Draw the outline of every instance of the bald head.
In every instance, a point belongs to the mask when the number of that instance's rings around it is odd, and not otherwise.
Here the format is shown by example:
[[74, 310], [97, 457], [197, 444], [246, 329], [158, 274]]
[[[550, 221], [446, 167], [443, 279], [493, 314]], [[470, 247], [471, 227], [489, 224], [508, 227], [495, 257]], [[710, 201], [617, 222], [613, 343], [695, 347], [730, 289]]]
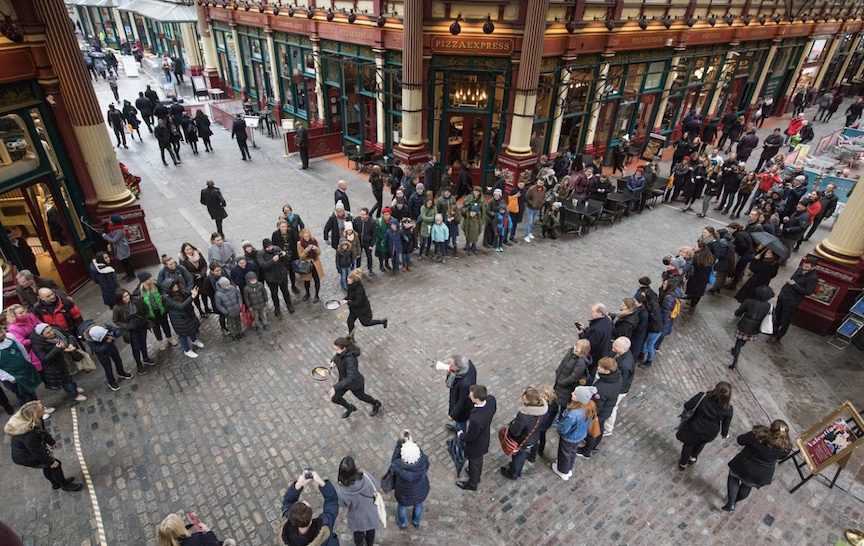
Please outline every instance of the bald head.
[[52, 303], [55, 301], [56, 297], [53, 292], [50, 288], [40, 288], [37, 293], [38, 299], [47, 303]]
[[348, 185], [346, 181], [344, 180], [339, 180], [337, 183], [337, 188], [344, 191], [347, 190]]
[[616, 356], [619, 356], [629, 351], [631, 347], [631, 342], [629, 338], [622, 336], [613, 341], [612, 349]]

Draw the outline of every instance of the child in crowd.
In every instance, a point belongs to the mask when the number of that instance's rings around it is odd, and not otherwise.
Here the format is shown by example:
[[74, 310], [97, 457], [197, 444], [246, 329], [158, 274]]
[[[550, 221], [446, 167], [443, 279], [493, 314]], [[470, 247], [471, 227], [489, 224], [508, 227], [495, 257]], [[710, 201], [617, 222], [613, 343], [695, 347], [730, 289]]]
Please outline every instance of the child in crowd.
[[390, 251], [390, 256], [393, 274], [398, 274], [400, 270], [400, 258], [403, 253], [403, 248], [400, 230], [399, 229], [399, 223], [396, 218], [392, 218], [389, 225], [389, 229], [387, 233], [388, 243], [388, 247]]
[[227, 329], [231, 337], [232, 341], [238, 341], [246, 337], [242, 330], [241, 310], [242, 300], [239, 289], [226, 277], [220, 277], [217, 282], [217, 291], [214, 298], [215, 305], [220, 314], [225, 317], [227, 325]]
[[494, 236], [493, 247], [496, 252], [504, 252], [503, 246], [502, 246], [508, 234], [510, 218], [505, 205], [499, 205], [498, 212], [494, 219]]
[[558, 229], [560, 225], [560, 211], [561, 203], [557, 201], [552, 203], [544, 215], [542, 222], [542, 236], [551, 238], [552, 239], [557, 239], [558, 233]]
[[256, 272], [248, 272], [246, 275], [246, 285], [243, 291], [244, 301], [247, 307], [251, 311], [253, 318], [253, 323], [257, 333], [269, 330], [269, 324], [267, 314], [267, 309], [268, 295], [264, 283], [259, 282]]
[[457, 243], [459, 232], [459, 225], [462, 218], [460, 208], [454, 204], [449, 205], [447, 212], [446, 224], [447, 224], [449, 231], [449, 241], [452, 246], [453, 256], [457, 257]]
[[410, 218], [404, 218], [401, 223], [400, 232], [402, 247], [402, 265], [403, 271], [410, 271], [411, 259], [411, 254], [415, 251], [417, 244], [416, 224]]
[[444, 259], [446, 254], [447, 244], [450, 237], [450, 230], [444, 223], [442, 214], [437, 214], [436, 212], [434, 222], [431, 228], [431, 237], [435, 247], [435, 252], [436, 260], [444, 263]]
[[[352, 244], [348, 240], [343, 238], [340, 242], [336, 252], [335, 260], [337, 270], [340, 276], [340, 284], [343, 290], [347, 292], [347, 279], [348, 275], [354, 268], [354, 264], [356, 257]], [[346, 232], [348, 231], [346, 222]], [[355, 235], [355, 240], [359, 240]]]

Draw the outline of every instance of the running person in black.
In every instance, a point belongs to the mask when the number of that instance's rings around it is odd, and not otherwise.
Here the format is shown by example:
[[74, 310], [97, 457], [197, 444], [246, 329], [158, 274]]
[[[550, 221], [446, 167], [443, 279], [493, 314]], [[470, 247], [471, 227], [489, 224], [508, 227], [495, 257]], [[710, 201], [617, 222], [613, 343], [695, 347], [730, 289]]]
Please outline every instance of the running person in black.
[[342, 414], [342, 418], [348, 418], [358, 408], [344, 400], [344, 394], [350, 391], [357, 399], [370, 404], [373, 408], [370, 415], [376, 417], [381, 407], [381, 402], [365, 393], [365, 381], [358, 368], [359, 347], [355, 346], [350, 338], [341, 337], [334, 340], [334, 355], [329, 366], [337, 368], [339, 379], [328, 392], [332, 402], [344, 407], [346, 411]]
[[347, 320], [348, 332], [349, 337], [353, 336], [355, 323], [358, 319], [362, 325], [367, 327], [381, 324], [386, 329], [388, 325], [388, 319], [384, 319], [380, 320], [374, 319], [369, 301], [362, 283], [363, 273], [362, 268], [356, 268], [348, 275], [347, 282], [347, 292], [346, 299], [341, 301], [343, 304], [347, 303], [349, 308], [349, 315]]

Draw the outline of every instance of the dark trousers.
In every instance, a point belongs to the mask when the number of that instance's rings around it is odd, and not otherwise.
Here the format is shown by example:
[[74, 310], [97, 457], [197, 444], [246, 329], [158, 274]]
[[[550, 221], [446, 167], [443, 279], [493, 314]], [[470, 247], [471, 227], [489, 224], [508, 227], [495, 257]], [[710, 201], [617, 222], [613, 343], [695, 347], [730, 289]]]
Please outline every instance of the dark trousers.
[[245, 138], [243, 139], [237, 139], [237, 143], [242, 155], [243, 160], [249, 159], [251, 158], [246, 140]]
[[795, 311], [800, 304], [778, 299], [775, 307], [773, 324], [774, 328], [774, 337], [778, 339], [782, 338], [786, 333], [791, 323]]
[[738, 339], [736, 337], [735, 345], [731, 351], [733, 358], [732, 366], [737, 366], [739, 356], [740, 352], [743, 347], [747, 342], [746, 340]]
[[55, 468], [46, 467], [42, 468], [43, 474], [52, 484], [54, 488], [58, 489], [66, 485], [66, 478], [63, 471], [61, 461], [54, 459], [59, 465]]
[[736, 197], [736, 201], [732, 211], [736, 217], [740, 215], [749, 199], [751, 194], [738, 192]]
[[728, 189], [724, 187], [722, 196], [719, 204], [717, 208], [727, 210], [731, 208], [733, 204], [734, 199], [737, 189]]
[[308, 168], [309, 160], [308, 146], [300, 146], [299, 150], [302, 166], [304, 169]]
[[357, 409], [345, 400], [344, 396], [347, 392], [351, 392], [357, 399], [373, 406], [377, 406], [380, 402], [369, 395], [365, 393], [365, 386], [362, 382], [358, 388], [346, 390], [337, 390], [330, 401], [347, 409]]
[[[817, 215], [814, 219], [812, 224], [809, 230], [806, 234], [803, 240], [809, 240], [812, 236], [823, 220], [823, 216], [822, 218], [821, 215]], [[799, 243], [800, 246], [800, 240]]]
[[357, 531], [353, 532], [353, 538], [355, 546], [373, 546], [375, 538], [376, 530], [372, 529], [367, 531]]
[[223, 226], [223, 220], [225, 219], [219, 218], [214, 218], [214, 221], [216, 225], [216, 230], [224, 239]]
[[152, 126], [154, 121], [152, 113], [150, 114], [143, 114], [142, 112], [142, 117], [144, 121], [148, 128], [148, 131], [152, 133]]
[[468, 484], [476, 488], [480, 482], [483, 466], [483, 454], [475, 457], [468, 457], [467, 460], [468, 469], [467, 467], [468, 481], [467, 479]]
[[38, 399], [35, 392], [31, 392], [26, 390], [21, 387], [19, 383], [15, 382], [11, 382], [3, 381], [3, 383], [8, 389], [16, 394], [19, 407], [27, 402]]
[[14, 408], [11, 404], [2, 388], [0, 388], [0, 404], [8, 414], [14, 413]]
[[[317, 270], [313, 264], [311, 271], [315, 287], [315, 294], [317, 298], [320, 290], [320, 279], [318, 275]], [[310, 281], [304, 281], [304, 287], [307, 296], [310, 292]]]
[[521, 474], [525, 462], [528, 457], [533, 445], [531, 446], [524, 446], [512, 456], [509, 466], [512, 476], [518, 478]]
[[167, 164], [165, 157], [165, 151], [167, 150], [172, 160], [175, 165], [178, 163], [178, 159], [172, 148], [170, 144], [166, 147], [160, 146], [160, 153], [162, 161], [166, 166]]
[[557, 461], [556, 465], [559, 472], [566, 474], [572, 470], [578, 449], [578, 443], [573, 442], [569, 442], [565, 440], [559, 439], [559, 444], [558, 448]]
[[201, 139], [203, 142], [205, 146], [205, 150], [207, 151], [211, 151], [213, 150], [209, 136], [202, 136]]
[[697, 458], [701, 452], [707, 444], [707, 442], [703, 442], [694, 444], [683, 443], [681, 453], [679, 460], [679, 464], [683, 466], [688, 464], [690, 457]]
[[162, 341], [163, 337], [162, 334], [163, 330], [166, 338], [171, 338], [171, 331], [167, 314], [164, 314], [159, 317], [153, 321], [152, 330], [154, 335], [158, 341]]
[[125, 273], [126, 280], [131, 280], [135, 278], [135, 270], [130, 258], [128, 257], [121, 260], [119, 260], [123, 266]]
[[[362, 249], [365, 252], [368, 271], [371, 273], [373, 272], [372, 249], [371, 247], [367, 247]], [[356, 267], [360, 268], [362, 264], [362, 256], [358, 256], [356, 262]]]
[[752, 254], [746, 254], [748, 255], [738, 256], [735, 266], [733, 280], [732, 278], [731, 286], [734, 287], [738, 284], [747, 266], [752, 260], [755, 256]]
[[383, 320], [374, 319], [370, 317], [358, 317], [349, 311], [349, 315], [347, 319], [347, 324], [349, 332], [349, 336], [353, 331], [355, 326], [355, 323], [358, 319], [365, 328], [366, 327], [385, 324]]
[[95, 353], [98, 359], [103, 368], [109, 384], [116, 385], [116, 378], [112, 370], [112, 359], [118, 374], [125, 374], [126, 373], [123, 367], [123, 363], [116, 345], [112, 344], [109, 344], [108, 351]]
[[114, 134], [117, 140], [116, 147], [120, 146], [122, 140], [122, 145], [125, 146], [127, 145], [125, 135], [125, 131], [123, 128], [117, 129], [119, 128], [114, 128]]
[[142, 360], [149, 360], [146, 341], [147, 337], [147, 328], [140, 328], [142, 329], [129, 330], [130, 344], [133, 357], [139, 369], [142, 367]]
[[292, 307], [291, 298], [287, 279], [278, 283], [268, 282], [267, 283], [271, 296], [275, 310], [279, 311], [280, 307], [279, 298], [279, 291], [281, 290], [283, 299], [288, 308]]
[[737, 503], [747, 498], [752, 491], [751, 487], [743, 483], [738, 479], [736, 478], [730, 473], [727, 478], [727, 506], [733, 506]]
[[110, 86], [110, 88], [115, 98], [115, 101], [119, 101], [119, 91], [117, 86]]
[[375, 217], [376, 211], [379, 218], [380, 217], [382, 208], [383, 198], [383, 194], [376, 194], [375, 196], [376, 202], [375, 206], [369, 211], [369, 217]]

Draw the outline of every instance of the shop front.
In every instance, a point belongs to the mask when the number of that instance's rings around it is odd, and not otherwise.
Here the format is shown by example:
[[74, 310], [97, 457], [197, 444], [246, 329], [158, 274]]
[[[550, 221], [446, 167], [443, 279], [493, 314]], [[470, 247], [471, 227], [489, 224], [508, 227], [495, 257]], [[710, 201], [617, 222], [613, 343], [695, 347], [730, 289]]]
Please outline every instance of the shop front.
[[508, 108], [511, 68], [509, 59], [453, 57], [441, 55], [432, 58], [430, 69], [429, 104], [435, 105], [434, 115], [429, 119], [433, 154], [437, 153], [444, 167], [451, 169], [451, 182], [455, 182], [461, 168], [469, 169], [474, 184], [491, 186], [498, 154], [502, 147], [505, 131], [505, 112]]
[[795, 83], [794, 89], [789, 90], [790, 94], [794, 95], [799, 90], [805, 90], [813, 86], [821, 69], [830, 48], [829, 38], [825, 37], [821, 37], [813, 40], [810, 48], [806, 55], [801, 70]]
[[355, 148], [361, 154], [374, 151], [377, 143], [377, 94], [378, 90], [375, 57], [372, 47], [326, 40], [321, 40], [321, 58], [324, 81], [324, 95], [326, 107], [324, 120], [329, 133], [342, 132], [343, 141], [347, 149]]
[[725, 51], [716, 48], [712, 49], [700, 49], [681, 57], [675, 70], [666, 106], [660, 119], [660, 133], [672, 139], [679, 137], [683, 119], [692, 113], [698, 114], [703, 119], [711, 114], [712, 98], [725, 86], [725, 81], [720, 75], [726, 73], [724, 68], [726, 61]]
[[222, 81], [231, 89], [235, 92], [240, 93], [243, 86], [240, 76], [241, 63], [237, 45], [234, 40], [234, 36], [232, 30], [227, 23], [214, 20], [212, 23], [213, 28], [212, 33], [215, 43], [220, 73]]
[[29, 82], [0, 86], [0, 153], [0, 259], [3, 275], [4, 298], [13, 294], [18, 270], [26, 269], [53, 280], [67, 292], [74, 290], [87, 281], [87, 268], [80, 254], [83, 247], [93, 247], [78, 218], [84, 213], [83, 200], [71, 175], [72, 171], [59, 144], [59, 138], [48, 115], [48, 110], [35, 85]]
[[851, 63], [851, 58], [854, 54], [852, 47], [857, 43], [855, 39], [856, 34], [848, 33], [839, 35], [834, 39], [839, 41], [835, 55], [830, 59], [825, 60], [829, 63], [826, 68], [824, 77], [819, 88], [829, 88], [840, 84], [845, 75], [840, 72]]
[[249, 98], [256, 101], [260, 108], [266, 108], [274, 105], [271, 75], [272, 65], [267, 46], [267, 41], [263, 31], [254, 27], [241, 26], [236, 30], [239, 39], [240, 59]]
[[318, 119], [316, 91], [315, 63], [310, 39], [306, 36], [277, 32], [273, 32], [273, 38], [275, 46], [277, 77], [281, 100], [282, 117], [289, 116], [308, 122]]
[[733, 58], [724, 69], [718, 88], [719, 95], [716, 110], [708, 114], [719, 116], [726, 111], [733, 111], [740, 115], [745, 115], [746, 111], [756, 87], [766, 58], [770, 49], [770, 43], [755, 43], [736, 50]]
[[759, 96], [764, 99], [769, 98], [773, 99], [773, 109], [770, 115], [777, 115], [784, 110], [783, 98], [788, 89], [790, 96], [793, 91], [789, 86], [795, 82], [795, 70], [802, 55], [805, 43], [802, 39], [789, 41], [778, 47], [770, 66], [765, 76], [764, 83], [760, 91]]

